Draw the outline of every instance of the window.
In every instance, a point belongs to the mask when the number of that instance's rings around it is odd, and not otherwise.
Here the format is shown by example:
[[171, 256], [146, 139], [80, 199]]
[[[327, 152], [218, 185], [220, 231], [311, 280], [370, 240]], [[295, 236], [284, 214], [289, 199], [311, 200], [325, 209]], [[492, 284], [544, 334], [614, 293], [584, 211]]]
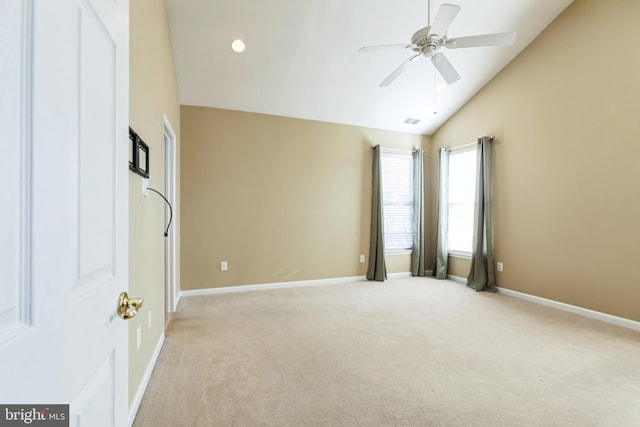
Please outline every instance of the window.
[[449, 158], [449, 200], [448, 215], [449, 219], [448, 226], [448, 252], [470, 254], [472, 250], [473, 218], [475, 201], [476, 165], [477, 150], [475, 147], [469, 150], [451, 152]]
[[396, 251], [411, 250], [413, 246], [413, 159], [411, 155], [382, 153], [381, 157], [384, 228], [384, 237], [385, 251], [391, 252]]

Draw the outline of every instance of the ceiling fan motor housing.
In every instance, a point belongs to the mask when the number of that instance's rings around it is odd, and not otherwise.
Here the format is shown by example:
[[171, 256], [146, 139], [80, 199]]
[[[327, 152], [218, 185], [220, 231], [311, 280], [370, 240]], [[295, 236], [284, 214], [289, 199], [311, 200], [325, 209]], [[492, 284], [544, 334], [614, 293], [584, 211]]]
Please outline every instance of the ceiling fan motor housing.
[[415, 46], [411, 49], [418, 53], [422, 53], [426, 57], [430, 57], [434, 55], [438, 49], [446, 43], [446, 37], [441, 37], [435, 34], [429, 34], [431, 27], [427, 26], [419, 30], [412, 35], [411, 42]]

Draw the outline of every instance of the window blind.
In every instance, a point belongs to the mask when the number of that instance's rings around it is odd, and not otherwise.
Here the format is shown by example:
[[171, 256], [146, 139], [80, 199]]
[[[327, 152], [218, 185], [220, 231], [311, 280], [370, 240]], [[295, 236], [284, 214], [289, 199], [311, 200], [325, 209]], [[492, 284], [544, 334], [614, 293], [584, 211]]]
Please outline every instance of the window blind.
[[384, 225], [384, 236], [385, 250], [391, 251], [398, 250], [412, 250], [413, 242], [413, 163], [411, 155], [382, 153], [381, 158]]

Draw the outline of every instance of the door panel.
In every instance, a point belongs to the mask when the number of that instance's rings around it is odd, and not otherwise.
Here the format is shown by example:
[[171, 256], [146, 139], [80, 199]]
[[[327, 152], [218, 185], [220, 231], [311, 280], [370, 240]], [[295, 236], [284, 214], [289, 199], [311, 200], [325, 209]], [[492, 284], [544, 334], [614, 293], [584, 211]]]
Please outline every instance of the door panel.
[[0, 402], [20, 404], [70, 404], [71, 426], [125, 426], [128, 417], [127, 374], [127, 325], [116, 313], [119, 293], [128, 288], [128, 0], [1, 0], [0, 5], [0, 54], [4, 58], [0, 71], [0, 128], [4, 133], [1, 140], [0, 172], [7, 194], [0, 215], [0, 371]]
[[[80, 189], [80, 258], [79, 269], [80, 283], [104, 280], [113, 276], [114, 264], [114, 210], [117, 206], [114, 197], [116, 144], [113, 124], [115, 109], [115, 81], [114, 70], [115, 46], [114, 41], [90, 4], [81, 4], [79, 17], [80, 49], [79, 85], [80, 101], [79, 115], [80, 133], [79, 185]], [[97, 98], [102, 102], [94, 102]]]
[[[115, 363], [113, 355], [110, 355], [86, 384], [77, 397], [70, 405], [70, 416], [71, 424], [77, 427], [89, 427], [101, 425], [114, 425], [114, 413], [110, 410], [113, 405], [113, 397], [115, 392], [114, 375]], [[105, 402], [110, 403], [105, 406]]]

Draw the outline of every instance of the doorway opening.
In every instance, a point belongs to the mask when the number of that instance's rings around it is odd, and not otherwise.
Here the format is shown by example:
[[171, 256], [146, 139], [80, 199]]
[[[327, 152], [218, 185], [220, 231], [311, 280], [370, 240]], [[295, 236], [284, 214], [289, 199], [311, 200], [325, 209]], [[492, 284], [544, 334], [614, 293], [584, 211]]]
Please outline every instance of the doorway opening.
[[[178, 223], [176, 206], [175, 202], [176, 196], [176, 135], [166, 115], [163, 114], [164, 169], [164, 178], [165, 176], [164, 188], [166, 197], [170, 204], [174, 206], [173, 219], [174, 226], [169, 228], [165, 243], [164, 281], [165, 289], [165, 328], [169, 322], [172, 314], [176, 309], [177, 302], [176, 243], [176, 224]], [[165, 208], [165, 221], [169, 220], [170, 212], [168, 207]]]

